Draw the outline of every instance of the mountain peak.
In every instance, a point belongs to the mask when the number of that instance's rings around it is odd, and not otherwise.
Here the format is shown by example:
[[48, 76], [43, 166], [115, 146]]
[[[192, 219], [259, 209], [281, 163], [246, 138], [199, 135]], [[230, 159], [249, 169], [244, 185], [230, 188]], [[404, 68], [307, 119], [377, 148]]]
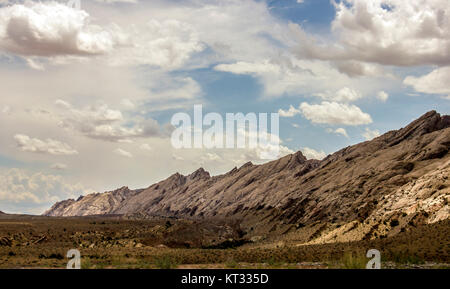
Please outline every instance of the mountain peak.
[[250, 161], [244, 164], [244, 165], [239, 168], [242, 169], [248, 168], [253, 166], [253, 163]]
[[430, 133], [450, 127], [450, 116], [446, 115], [442, 116], [434, 110], [433, 110], [426, 113], [405, 127], [397, 131], [392, 134], [387, 134], [388, 139], [390, 146], [395, 145], [407, 139], [410, 139], [417, 136], [421, 136]]
[[210, 177], [210, 176], [209, 172], [206, 171], [202, 168], [200, 168], [188, 176], [190, 180], [205, 179], [209, 179]]
[[410, 124], [405, 128], [413, 128], [420, 131], [421, 132], [427, 133], [443, 129], [449, 127], [450, 127], [450, 116], [446, 115], [442, 116], [434, 110], [433, 110], [426, 113], [416, 120]]
[[295, 153], [291, 156], [293, 156], [292, 160], [294, 161], [294, 160], [298, 162], [299, 163], [303, 163], [307, 161], [307, 158], [303, 155], [302, 151], [299, 151]]

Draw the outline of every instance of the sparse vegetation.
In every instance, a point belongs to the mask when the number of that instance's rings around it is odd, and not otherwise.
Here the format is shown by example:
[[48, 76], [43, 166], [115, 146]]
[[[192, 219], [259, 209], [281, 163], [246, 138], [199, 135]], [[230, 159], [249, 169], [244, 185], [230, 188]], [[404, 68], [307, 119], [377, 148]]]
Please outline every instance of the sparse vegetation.
[[[91, 218], [55, 219], [24, 218], [11, 220], [0, 220], [0, 238], [7, 238], [11, 241], [0, 246], [0, 268], [65, 268], [68, 260], [65, 256], [68, 250], [75, 248], [79, 249], [82, 256], [81, 265], [83, 269], [118, 268], [326, 268], [363, 268], [369, 259], [364, 256], [369, 248], [377, 248], [382, 254], [382, 262], [396, 266], [425, 266], [431, 262], [437, 267], [446, 267], [450, 262], [450, 220], [430, 225], [418, 225], [394, 236], [387, 236], [383, 239], [368, 240], [346, 243], [337, 243], [317, 245], [297, 246], [298, 242], [280, 242], [273, 239], [268, 243], [247, 243], [227, 249], [217, 248], [204, 249], [204, 242], [224, 242], [216, 235], [203, 235], [199, 238], [189, 230], [201, 231], [201, 224], [190, 225], [188, 231], [183, 220], [171, 220], [172, 227], [166, 228], [164, 219], [139, 221], [109, 219], [105, 220], [97, 219], [94, 223]], [[187, 248], [178, 244], [190, 241], [192, 246]]]
[[225, 267], [231, 269], [237, 269], [239, 265], [234, 259], [230, 259], [225, 263]]
[[159, 269], [175, 269], [178, 265], [174, 258], [174, 257], [167, 255], [162, 255], [164, 256], [160, 256], [154, 257], [154, 262], [155, 266]]
[[346, 252], [342, 258], [341, 260], [342, 268], [347, 269], [364, 269], [366, 265], [368, 260], [363, 254], [351, 252]]

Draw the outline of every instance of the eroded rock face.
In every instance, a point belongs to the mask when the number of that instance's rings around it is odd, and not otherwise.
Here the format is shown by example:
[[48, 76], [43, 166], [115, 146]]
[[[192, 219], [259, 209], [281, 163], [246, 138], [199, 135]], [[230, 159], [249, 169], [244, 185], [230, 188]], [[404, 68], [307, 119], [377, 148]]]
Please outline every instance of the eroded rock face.
[[123, 187], [119, 189], [111, 192], [91, 194], [80, 198], [76, 201], [72, 199], [60, 202], [54, 205], [51, 209], [43, 214], [47, 216], [76, 216], [99, 215], [109, 214], [117, 208], [128, 198], [134, 194], [135, 194], [139, 191], [132, 191], [127, 187]]
[[430, 172], [402, 186], [390, 194], [386, 196], [383, 202], [371, 215], [376, 218], [386, 218], [394, 215], [424, 213], [428, 216], [426, 222], [432, 223], [450, 218], [450, 160], [447, 161]]
[[[373, 233], [373, 228], [360, 223], [376, 224], [397, 214], [413, 214], [424, 211], [425, 222], [435, 222], [449, 217], [448, 196], [449, 192], [450, 132], [450, 118], [431, 111], [401, 130], [389, 132], [373, 140], [345, 148], [320, 161], [307, 159], [299, 152], [262, 165], [246, 164], [223, 175], [212, 177], [202, 168], [188, 176], [176, 174], [146, 189], [133, 191], [125, 187], [115, 191], [85, 196], [77, 201], [69, 200], [55, 204], [45, 215], [52, 216], [80, 216], [104, 214], [134, 214], [188, 218], [209, 218], [213, 217], [240, 218], [244, 227], [253, 229], [260, 234], [267, 232], [287, 232], [292, 228], [297, 228], [320, 221], [330, 223], [342, 223], [346, 225], [338, 229], [340, 236], [358, 231], [357, 238], [365, 238]], [[333, 233], [325, 230], [315, 237], [319, 238]]]

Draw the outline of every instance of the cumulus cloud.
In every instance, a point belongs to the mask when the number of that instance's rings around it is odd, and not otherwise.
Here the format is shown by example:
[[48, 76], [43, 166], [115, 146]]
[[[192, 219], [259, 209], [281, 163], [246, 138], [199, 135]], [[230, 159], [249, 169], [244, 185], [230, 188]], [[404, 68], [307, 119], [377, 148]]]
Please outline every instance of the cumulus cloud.
[[[378, 63], [384, 65], [411, 66], [432, 64], [442, 66], [450, 64], [450, 17], [450, 7], [447, 0], [436, 0], [432, 1], [412, 0], [408, 1], [398, 0], [346, 0], [337, 2], [333, 2], [337, 10], [335, 18], [332, 24], [332, 31], [338, 37], [338, 42], [333, 44], [321, 42], [313, 37], [308, 35], [298, 27], [290, 26], [295, 29], [299, 43], [298, 53], [302, 57], [326, 60], [351, 61]], [[357, 75], [359, 67], [350, 68], [346, 69], [356, 71]]]
[[124, 141], [128, 141], [134, 138], [139, 138], [155, 136], [163, 136], [160, 127], [156, 120], [150, 119], [136, 120], [134, 126], [127, 125], [122, 114], [119, 110], [110, 109], [107, 105], [103, 104], [99, 106], [90, 106], [83, 109], [74, 108], [71, 104], [62, 100], [57, 100], [55, 104], [64, 110], [60, 117], [60, 126], [69, 129], [74, 130], [90, 138], [114, 142]]
[[129, 31], [129, 45], [118, 48], [109, 60], [112, 65], [140, 65], [144, 64], [161, 67], [167, 69], [174, 69], [179, 68], [185, 64], [193, 54], [202, 51], [205, 47], [200, 40], [198, 34], [192, 26], [188, 23], [173, 19], [167, 19], [163, 21], [153, 19], [144, 25], [135, 27], [134, 30]]
[[418, 92], [430, 94], [437, 94], [445, 96], [450, 97], [450, 67], [437, 68], [439, 69], [434, 70], [428, 74], [419, 77], [409, 76], [404, 79], [404, 84], [411, 86]]
[[362, 134], [364, 138], [368, 141], [373, 139], [379, 136], [380, 136], [380, 132], [377, 130], [372, 130], [368, 128], [365, 128], [365, 132]]
[[384, 91], [379, 91], [377, 95], [377, 97], [380, 101], [385, 102], [388, 100], [389, 96], [389, 94]]
[[349, 137], [346, 130], [344, 128], [340, 128], [334, 129], [329, 128], [328, 130], [327, 128], [327, 132], [336, 134], [344, 136], [348, 138]]
[[65, 143], [56, 140], [50, 139], [42, 140], [35, 138], [30, 138], [29, 136], [21, 134], [14, 135], [14, 138], [18, 146], [22, 151], [26, 152], [41, 153], [45, 153], [53, 155], [74, 155], [79, 153], [69, 145]]
[[50, 207], [54, 203], [63, 199], [69, 198], [73, 198], [88, 192], [81, 183], [71, 184], [61, 176], [38, 173], [31, 173], [21, 169], [11, 169], [11, 170], [0, 172], [0, 210], [15, 213], [22, 213], [39, 214]]
[[292, 117], [296, 115], [301, 113], [302, 112], [291, 105], [290, 106], [289, 110], [285, 111], [287, 110], [279, 109], [279, 111], [278, 112], [281, 117]]
[[354, 105], [351, 105], [334, 102], [329, 102], [325, 101], [320, 104], [309, 104], [305, 102], [301, 103], [300, 108], [302, 115], [307, 119], [314, 123], [323, 124], [332, 124], [339, 125], [339, 124], [355, 126], [356, 125], [360, 125], [372, 123], [372, 119], [370, 115], [366, 113], [362, 112], [360, 108]]
[[335, 93], [332, 93], [328, 91], [324, 93], [318, 93], [314, 95], [317, 96], [323, 99], [332, 101], [341, 102], [346, 102], [346, 103], [355, 101], [362, 98], [362, 94], [358, 91], [354, 89], [346, 87], [343, 87], [343, 88], [339, 90]]
[[307, 147], [303, 147], [301, 150], [304, 156], [308, 159], [312, 159], [321, 160], [327, 156], [327, 155], [323, 150], [319, 151], [317, 151], [311, 148]]
[[[16, 4], [0, 8], [0, 49], [8, 53], [24, 57], [31, 68], [44, 70], [44, 63], [59, 64], [65, 64], [77, 59], [96, 56], [104, 60], [107, 65], [117, 66], [128, 65], [149, 65], [166, 69], [174, 69], [179, 68], [186, 63], [193, 54], [202, 51], [205, 47], [199, 39], [198, 34], [190, 24], [174, 19], [159, 20], [155, 19], [124, 28], [114, 23], [102, 26], [94, 24], [94, 19], [86, 11], [55, 2], [37, 2], [29, 1], [24, 4]], [[99, 2], [110, 3], [138, 3], [133, 0], [105, 0]]]
[[40, 56], [77, 55], [82, 56], [103, 54], [112, 50], [119, 40], [117, 32], [107, 30], [97, 25], [90, 24], [89, 16], [85, 11], [71, 8], [69, 6], [55, 2], [47, 2], [43, 3], [39, 2], [28, 1], [23, 4], [16, 4], [0, 8], [0, 49], [7, 52], [19, 55], [28, 56]]

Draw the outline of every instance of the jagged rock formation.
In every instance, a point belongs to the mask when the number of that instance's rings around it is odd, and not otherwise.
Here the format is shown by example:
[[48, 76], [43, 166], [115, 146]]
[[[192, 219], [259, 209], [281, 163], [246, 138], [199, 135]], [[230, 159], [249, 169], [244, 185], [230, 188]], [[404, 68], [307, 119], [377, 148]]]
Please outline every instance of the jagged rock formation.
[[373, 140], [345, 148], [320, 161], [307, 159], [299, 152], [262, 165], [246, 164], [223, 175], [212, 177], [202, 168], [187, 176], [176, 174], [143, 190], [130, 190], [126, 187], [108, 193], [88, 195], [78, 200], [68, 200], [56, 204], [44, 214], [50, 216], [81, 216], [103, 214], [140, 214], [146, 216], [167, 216], [183, 218], [241, 218], [243, 228], [251, 235], [274, 233], [288, 233], [317, 223], [342, 224], [335, 228], [322, 227], [309, 239], [327, 242], [338, 239], [346, 240], [377, 237], [383, 229], [390, 230], [393, 226], [379, 226], [380, 222], [405, 215], [410, 216], [407, 222], [418, 221], [428, 223], [449, 218], [450, 183], [448, 178], [450, 170], [450, 118], [431, 111], [401, 130], [389, 132]]

